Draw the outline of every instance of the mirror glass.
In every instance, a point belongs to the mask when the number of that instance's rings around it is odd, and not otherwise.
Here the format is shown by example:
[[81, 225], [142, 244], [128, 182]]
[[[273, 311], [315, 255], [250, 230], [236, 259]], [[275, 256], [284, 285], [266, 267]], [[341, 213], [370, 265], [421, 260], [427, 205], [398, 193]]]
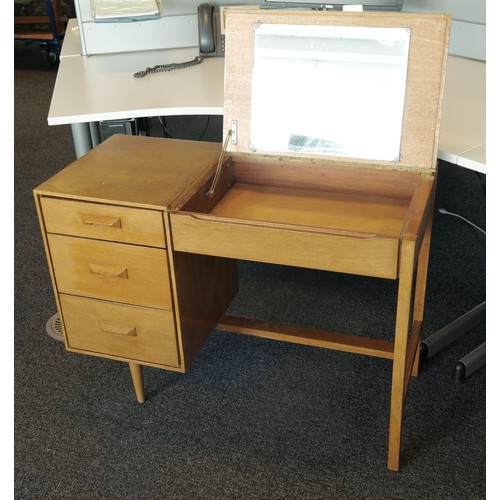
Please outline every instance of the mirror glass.
[[256, 151], [293, 152], [378, 160], [399, 161], [410, 33], [404, 28], [354, 27], [262, 24], [255, 27], [255, 45], [252, 90], [251, 145]]

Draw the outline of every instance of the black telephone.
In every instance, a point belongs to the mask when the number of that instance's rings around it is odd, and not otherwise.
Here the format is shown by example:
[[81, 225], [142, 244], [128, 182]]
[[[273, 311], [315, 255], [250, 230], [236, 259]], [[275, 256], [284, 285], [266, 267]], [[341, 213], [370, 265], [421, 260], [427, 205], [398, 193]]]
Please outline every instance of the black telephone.
[[144, 70], [134, 73], [134, 78], [142, 78], [149, 74], [154, 73], [167, 72], [186, 68], [200, 64], [208, 57], [224, 56], [225, 47], [225, 11], [226, 7], [220, 7], [218, 12], [216, 12], [214, 5], [205, 3], [199, 5], [198, 10], [199, 55], [192, 60], [184, 62], [157, 65], [153, 67], [149, 67]]
[[225, 39], [224, 18], [223, 7], [217, 13], [215, 6], [207, 3], [199, 4], [198, 11], [198, 26], [199, 44], [200, 56], [207, 57], [223, 56], [225, 49]]

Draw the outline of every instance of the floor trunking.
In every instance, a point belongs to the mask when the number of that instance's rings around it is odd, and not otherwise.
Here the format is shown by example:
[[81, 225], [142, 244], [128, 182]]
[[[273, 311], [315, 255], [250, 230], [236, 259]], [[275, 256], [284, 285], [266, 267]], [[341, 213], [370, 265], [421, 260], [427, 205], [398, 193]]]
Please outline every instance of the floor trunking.
[[[395, 13], [352, 13], [245, 9], [227, 11], [224, 130], [223, 150], [212, 145], [146, 138], [112, 138], [35, 191], [68, 349], [129, 361], [139, 401], [144, 399], [140, 366], [146, 364], [184, 372], [214, 328], [240, 333], [381, 357], [393, 361], [388, 461], [389, 470], [399, 469], [403, 403], [411, 375], [417, 376], [420, 333], [423, 317], [436, 173], [437, 146], [450, 22], [447, 15]], [[224, 315], [238, 289], [235, 261], [241, 259], [398, 280], [398, 294], [393, 341], [281, 325]], [[144, 255], [154, 268], [165, 271], [157, 281], [170, 292], [162, 299], [159, 292], [145, 299], [149, 284], [137, 285], [142, 292], [120, 295], [121, 284], [83, 290], [67, 287], [68, 274], [82, 272], [78, 266], [60, 265], [71, 258], [72, 250], [59, 251], [59, 240], [74, 236], [143, 246], [163, 252], [158, 261]], [[96, 302], [107, 301], [107, 307], [143, 308], [170, 313], [169, 327], [147, 333], [144, 346], [120, 351], [117, 345], [106, 347], [98, 334], [79, 329], [77, 317], [97, 317]], [[161, 224], [145, 223], [151, 234], [134, 241], [108, 236], [117, 216], [98, 212], [90, 224], [79, 214], [87, 233], [69, 234], [52, 222], [50, 204], [63, 199], [68, 207], [74, 202], [96, 204], [100, 210], [110, 206], [161, 214]], [[98, 326], [120, 342], [143, 338], [133, 321], [109, 320], [104, 316]], [[89, 271], [113, 283], [129, 267], [98, 261]], [[170, 339], [158, 350], [170, 353], [165, 359], [153, 359], [148, 347], [162, 334]], [[130, 174], [133, 161], [145, 170], [139, 181]], [[90, 255], [92, 251], [78, 248], [72, 253]]]

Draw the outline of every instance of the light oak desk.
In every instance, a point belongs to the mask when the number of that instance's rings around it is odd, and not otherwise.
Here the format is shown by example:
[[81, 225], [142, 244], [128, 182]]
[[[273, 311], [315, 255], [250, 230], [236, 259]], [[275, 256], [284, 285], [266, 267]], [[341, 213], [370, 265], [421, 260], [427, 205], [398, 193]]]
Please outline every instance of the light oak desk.
[[[398, 470], [403, 402], [411, 375], [416, 375], [424, 299], [434, 191], [434, 174], [417, 169], [425, 165], [429, 148], [435, 164], [435, 135], [428, 140], [438, 115], [444, 73], [443, 58], [448, 36], [443, 37], [447, 17], [432, 20], [440, 29], [426, 31], [418, 23], [412, 24], [415, 50], [409, 64], [418, 68], [408, 86], [408, 106], [402, 140], [400, 165], [411, 171], [349, 168], [335, 165], [311, 167], [306, 163], [231, 155], [223, 164], [221, 155], [215, 174], [214, 144], [191, 145], [181, 142], [129, 140], [117, 135], [37, 189], [37, 205], [53, 265], [54, 285], [63, 309], [67, 344], [89, 337], [80, 329], [89, 322], [77, 320], [89, 307], [101, 307], [103, 298], [111, 302], [103, 307], [123, 306], [129, 314], [138, 307], [144, 316], [159, 308], [170, 319], [168, 324], [181, 348], [162, 351], [173, 353], [167, 360], [134, 359], [129, 362], [139, 402], [144, 400], [142, 377], [139, 372], [141, 364], [159, 363], [183, 371], [214, 325], [224, 330], [324, 347], [371, 355], [393, 360], [388, 468]], [[399, 279], [395, 342], [334, 335], [325, 340], [322, 333], [226, 316], [217, 323], [237, 289], [233, 271], [236, 258], [393, 279]], [[64, 112], [75, 133], [75, 124], [110, 119], [171, 114], [214, 113], [219, 108], [192, 106], [197, 98], [200, 106], [216, 103], [210, 100], [220, 88], [220, 104], [237, 103], [236, 109], [228, 108], [227, 117], [248, 117], [238, 84], [250, 82], [251, 59], [236, 70], [232, 64], [242, 52], [228, 41], [228, 89], [235, 94], [222, 96], [223, 60], [210, 59], [196, 67], [134, 80], [133, 73], [155, 64], [191, 59], [195, 49], [163, 51], [168, 60], [158, 60], [158, 53], [82, 57], [63, 54], [54, 96], [74, 76], [78, 81], [74, 107], [53, 100], [49, 117], [54, 118], [56, 108]], [[163, 214], [164, 231], [158, 230], [166, 238], [154, 244], [155, 253], [161, 254], [156, 267], [147, 269], [147, 281], [160, 269], [170, 276], [172, 295], [164, 297], [136, 295], [116, 298], [108, 294], [110, 287], [86, 288], [78, 280], [90, 250], [98, 254], [105, 248], [115, 248], [117, 241], [108, 237], [103, 242], [88, 238], [89, 226], [130, 227], [113, 214], [99, 213], [96, 221], [85, 213], [76, 230], [71, 222], [61, 237], [60, 212], [69, 213], [75, 201], [91, 205], [119, 206], [141, 219], [143, 208]], [[296, 207], [306, 192], [310, 201], [320, 200], [319, 212], [332, 214], [329, 195], [316, 196], [318, 178], [324, 183], [348, 199], [349, 207], [334, 228], [311, 223], [317, 212]], [[91, 262], [91, 275], [135, 276], [134, 262], [153, 262], [135, 253], [148, 251], [151, 244], [132, 231], [133, 240], [117, 243], [125, 255], [133, 254], [134, 263], [122, 266]], [[139, 190], [136, 173], [119, 195], [107, 192], [118, 187], [119, 182], [109, 183], [106, 168], [115, 168], [116, 153], [124, 165], [135, 155], [148, 169], [141, 174], [149, 189]], [[267, 213], [268, 183], [272, 192], [284, 190], [291, 198], [284, 215], [254, 219], [251, 214], [256, 205]], [[151, 190], [162, 186], [153, 175], [181, 177], [190, 174], [191, 178], [179, 185], [171, 200], [165, 200], [165, 189], [161, 188], [162, 203], [152, 203]], [[388, 215], [377, 214], [364, 230], [357, 224], [366, 223], [368, 211], [362, 200], [376, 193]], [[135, 327], [124, 331], [122, 321], [104, 320], [107, 331], [135, 339]], [[254, 15], [239, 12], [247, 42], [253, 34]], [[426, 42], [433, 33], [432, 64], [425, 68]], [[455, 149], [455, 160], [482, 143], [477, 143]], [[109, 353], [105, 345], [104, 355], [123, 360], [131, 358], [127, 353]], [[240, 35], [236, 22], [227, 29], [235, 41]], [[257, 202], [246, 194], [249, 185], [259, 193]], [[238, 133], [242, 145], [249, 126], [242, 126]], [[208, 311], [201, 308], [208, 298], [217, 304]], [[172, 169], [164, 169], [166, 153], [171, 155]], [[415, 129], [415, 108], [424, 125]], [[148, 198], [140, 204], [134, 197], [144, 191]], [[77, 346], [72, 349], [98, 351], [94, 346]], [[431, 89], [433, 98], [425, 100], [424, 88]], [[311, 244], [323, 249], [312, 257]], [[170, 190], [176, 186], [172, 179], [165, 179]], [[355, 177], [357, 186], [354, 196], [350, 190]], [[399, 202], [382, 203], [386, 196]], [[306, 217], [297, 227], [297, 215]], [[228, 284], [220, 287], [220, 275]], [[210, 319], [210, 328], [205, 328], [206, 318]], [[427, 88], [417, 82], [431, 82]], [[401, 199], [394, 194], [402, 188]], [[182, 155], [172, 151], [182, 147]], [[138, 288], [150, 292], [149, 285]], [[269, 206], [277, 206], [275, 197]], [[374, 227], [383, 220], [383, 228]], [[73, 327], [67, 325], [76, 317]]]

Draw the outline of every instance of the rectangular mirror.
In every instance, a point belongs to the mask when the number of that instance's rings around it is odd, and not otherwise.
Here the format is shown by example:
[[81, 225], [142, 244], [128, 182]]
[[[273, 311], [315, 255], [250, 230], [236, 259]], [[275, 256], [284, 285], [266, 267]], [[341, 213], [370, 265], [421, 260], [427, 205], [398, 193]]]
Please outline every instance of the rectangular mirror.
[[376, 160], [399, 161], [410, 35], [407, 28], [391, 28], [309, 25], [260, 24], [255, 27], [255, 45], [252, 90], [251, 127], [251, 145], [256, 151], [289, 152]]

